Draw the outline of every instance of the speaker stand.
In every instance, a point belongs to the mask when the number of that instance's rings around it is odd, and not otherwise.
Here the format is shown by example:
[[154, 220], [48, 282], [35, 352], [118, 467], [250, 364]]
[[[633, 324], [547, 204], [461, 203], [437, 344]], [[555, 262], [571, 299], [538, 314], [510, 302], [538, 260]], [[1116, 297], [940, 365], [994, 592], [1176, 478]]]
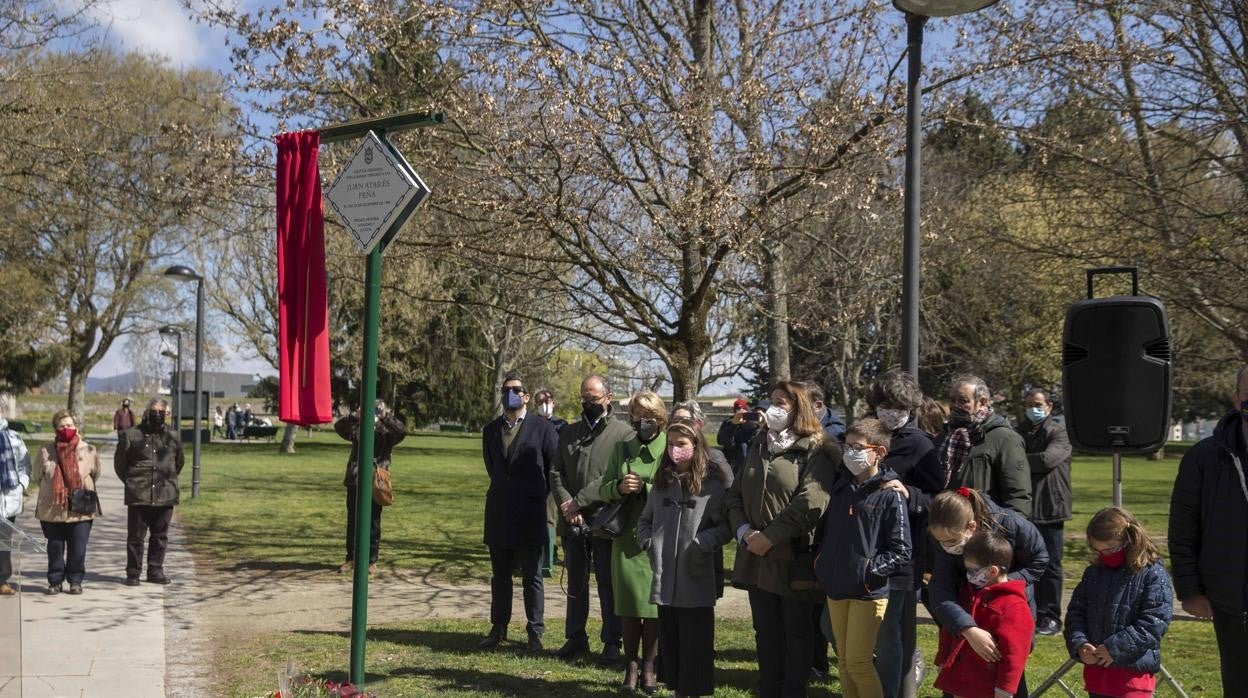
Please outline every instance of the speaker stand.
[[[1036, 697], [1041, 695], [1055, 684], [1061, 687], [1069, 698], [1077, 698], [1077, 694], [1061, 679], [1065, 673], [1080, 662], [1075, 659], [1069, 659], [1034, 690], [1029, 694]], [[1121, 454], [1115, 452], [1112, 456], [1113, 468], [1113, 504], [1117, 507], [1122, 507], [1122, 473]], [[1159, 671], [1162, 677], [1174, 690], [1182, 698], [1189, 698], [1181, 686], [1165, 667], [1161, 665]]]

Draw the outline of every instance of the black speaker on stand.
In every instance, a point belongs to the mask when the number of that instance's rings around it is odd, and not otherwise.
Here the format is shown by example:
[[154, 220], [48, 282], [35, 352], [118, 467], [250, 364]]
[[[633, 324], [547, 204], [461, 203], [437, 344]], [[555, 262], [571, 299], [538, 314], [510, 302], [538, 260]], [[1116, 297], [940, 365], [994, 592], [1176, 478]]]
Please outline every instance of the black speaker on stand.
[[[1066, 428], [1072, 445], [1079, 450], [1113, 454], [1113, 505], [1122, 507], [1122, 453], [1153, 452], [1167, 441], [1171, 403], [1171, 356], [1169, 327], [1165, 308], [1158, 299], [1139, 295], [1137, 267], [1112, 267], [1087, 270], [1087, 299], [1072, 304], [1067, 312], [1063, 336], [1063, 399]], [[1094, 298], [1094, 279], [1097, 275], [1131, 274], [1132, 295]], [[1060, 678], [1078, 662], [1071, 658], [1031, 693], [1038, 697], [1055, 684], [1060, 685], [1070, 697], [1075, 695]], [[1163, 665], [1158, 673], [1184, 698], [1188, 695]]]

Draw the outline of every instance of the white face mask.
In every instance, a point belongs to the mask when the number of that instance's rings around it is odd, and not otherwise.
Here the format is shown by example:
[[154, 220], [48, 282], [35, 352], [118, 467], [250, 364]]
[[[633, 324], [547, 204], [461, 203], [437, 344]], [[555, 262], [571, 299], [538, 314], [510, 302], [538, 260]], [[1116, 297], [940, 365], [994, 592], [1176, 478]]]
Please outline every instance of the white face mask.
[[959, 556], [963, 553], [963, 550], [966, 543], [971, 537], [971, 533], [965, 534], [960, 543], [951, 546], [941, 543], [942, 548], [949, 554]]
[[858, 451], [848, 448], [846, 448], [843, 454], [843, 461], [848, 470], [855, 476], [859, 475], [868, 470], [871, 466], [869, 455], [871, 454], [869, 450]]
[[993, 566], [987, 566], [976, 570], [967, 570], [966, 575], [967, 581], [976, 588], [981, 588], [987, 585], [990, 580], [989, 572]]
[[554, 407], [553, 403], [547, 402], [539, 406], [539, 414], [547, 418], [549, 418], [553, 415]]
[[783, 408], [776, 405], [771, 405], [766, 412], [766, 421], [769, 429], [774, 432], [779, 432], [783, 430], [788, 426], [789, 418], [789, 412]]
[[899, 410], [880, 408], [876, 410], [877, 417], [880, 421], [888, 430], [893, 431], [902, 427], [909, 422], [909, 413], [904, 410]]

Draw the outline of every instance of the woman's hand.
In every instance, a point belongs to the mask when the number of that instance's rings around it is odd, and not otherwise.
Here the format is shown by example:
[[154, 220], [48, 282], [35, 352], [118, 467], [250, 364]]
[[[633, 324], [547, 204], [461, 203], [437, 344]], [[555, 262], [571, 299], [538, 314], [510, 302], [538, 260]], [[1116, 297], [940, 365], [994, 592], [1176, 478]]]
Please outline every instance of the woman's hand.
[[634, 473], [629, 472], [617, 485], [617, 491], [622, 495], [626, 495], [639, 492], [642, 486], [642, 480]]
[[994, 640], [989, 632], [974, 626], [963, 629], [961, 634], [975, 653], [983, 660], [989, 662], [996, 662], [1000, 660], [1000, 654]]
[[1098, 663], [1098, 659], [1095, 654], [1096, 647], [1089, 643], [1085, 643], [1078, 648], [1078, 656], [1080, 661], [1088, 665], [1095, 665]]
[[902, 495], [904, 499], [908, 500], [909, 496], [908, 488], [900, 481], [895, 479], [892, 479], [885, 482], [881, 485], [881, 489], [896, 491]]

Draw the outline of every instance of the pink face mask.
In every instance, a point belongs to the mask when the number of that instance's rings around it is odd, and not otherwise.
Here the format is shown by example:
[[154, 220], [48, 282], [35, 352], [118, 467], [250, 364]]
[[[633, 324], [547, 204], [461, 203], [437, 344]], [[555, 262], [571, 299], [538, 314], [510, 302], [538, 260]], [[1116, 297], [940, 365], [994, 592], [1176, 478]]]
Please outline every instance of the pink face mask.
[[694, 453], [694, 446], [685, 447], [669, 446], [667, 451], [670, 459], [676, 464], [682, 464], [691, 460]]

